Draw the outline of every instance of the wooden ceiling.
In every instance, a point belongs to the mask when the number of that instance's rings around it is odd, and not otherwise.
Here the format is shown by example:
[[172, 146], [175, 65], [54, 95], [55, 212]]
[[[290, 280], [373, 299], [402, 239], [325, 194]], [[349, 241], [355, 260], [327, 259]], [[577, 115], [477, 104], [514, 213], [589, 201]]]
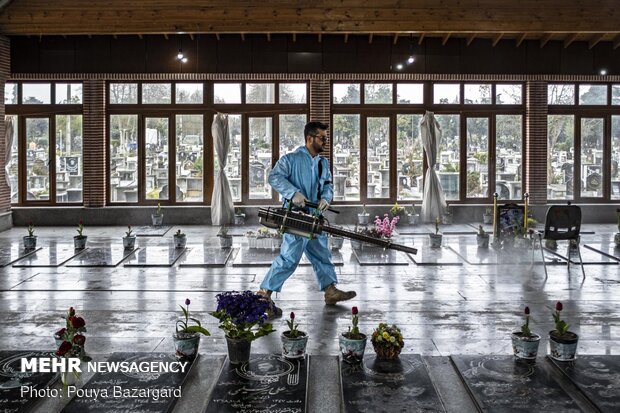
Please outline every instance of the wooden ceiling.
[[316, 34], [319, 41], [324, 34], [342, 34], [345, 42], [350, 35], [368, 36], [369, 42], [376, 36], [392, 36], [395, 42], [401, 37], [414, 37], [420, 44], [425, 37], [440, 37], [444, 45], [450, 38], [465, 38], [468, 45], [477, 38], [489, 38], [495, 46], [500, 40], [513, 39], [518, 47], [524, 40], [539, 40], [541, 47], [551, 40], [563, 41], [565, 47], [576, 41], [587, 41], [590, 48], [602, 41], [612, 41], [614, 48], [620, 47], [620, 0], [299, 0], [295, 1], [273, 0], [139, 0], [135, 1], [119, 0], [92, 1], [74, 0], [0, 0], [0, 35], [77, 35], [214, 34], [264, 34], [269, 38], [271, 34]]

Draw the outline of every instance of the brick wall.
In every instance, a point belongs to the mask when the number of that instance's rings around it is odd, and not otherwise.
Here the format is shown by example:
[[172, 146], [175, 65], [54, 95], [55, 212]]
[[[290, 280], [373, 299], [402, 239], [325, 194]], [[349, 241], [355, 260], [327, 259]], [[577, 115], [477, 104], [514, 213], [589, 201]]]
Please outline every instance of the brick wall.
[[0, 213], [10, 210], [10, 189], [6, 182], [5, 163], [6, 146], [5, 125], [5, 107], [4, 103], [5, 83], [10, 75], [10, 40], [6, 37], [0, 35], [0, 121], [0, 137], [2, 144], [0, 144]]
[[526, 81], [526, 125], [525, 148], [526, 185], [525, 187], [530, 196], [530, 203], [535, 204], [545, 204], [547, 200], [547, 97], [547, 82], [538, 80]]
[[[328, 124], [330, 128], [327, 132], [329, 137], [331, 136], [330, 114], [330, 104], [331, 100], [330, 96], [330, 83], [329, 79], [318, 79], [310, 81], [310, 121], [319, 121]], [[326, 157], [331, 161], [330, 156], [331, 138], [326, 146], [326, 150], [322, 155]]]
[[84, 207], [104, 207], [106, 198], [106, 144], [105, 127], [106, 123], [105, 108], [105, 89], [106, 85], [104, 80], [85, 80], [83, 87], [83, 99], [84, 103], [83, 112], [83, 134], [84, 174], [83, 185]]

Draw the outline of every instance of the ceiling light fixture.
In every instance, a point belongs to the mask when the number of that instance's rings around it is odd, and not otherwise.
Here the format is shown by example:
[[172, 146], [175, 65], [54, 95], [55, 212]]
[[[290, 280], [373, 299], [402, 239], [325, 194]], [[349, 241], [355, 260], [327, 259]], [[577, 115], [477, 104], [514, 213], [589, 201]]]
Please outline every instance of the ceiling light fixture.
[[416, 59], [412, 56], [414, 55], [410, 55], [407, 60], [408, 65], [409, 64], [412, 64], [415, 60]]
[[398, 70], [402, 70], [403, 68], [403, 64], [399, 63], [396, 65], [396, 69]]
[[182, 63], [187, 63], [188, 59], [187, 57], [183, 57], [181, 60]]
[[605, 69], [601, 69], [600, 71], [600, 75], [607, 75], [607, 70]]
[[176, 60], [181, 60], [181, 62], [184, 58], [186, 59], [183, 53], [182, 49], [179, 49], [176, 57], [178, 59]]

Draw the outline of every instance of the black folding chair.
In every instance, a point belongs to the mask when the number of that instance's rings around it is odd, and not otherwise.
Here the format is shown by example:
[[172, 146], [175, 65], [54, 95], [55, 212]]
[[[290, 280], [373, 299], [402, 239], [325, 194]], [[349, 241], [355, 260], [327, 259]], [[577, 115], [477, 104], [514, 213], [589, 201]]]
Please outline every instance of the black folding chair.
[[547, 278], [547, 272], [543, 248], [543, 240], [569, 240], [567, 255], [567, 267], [570, 271], [570, 249], [575, 245], [579, 256], [583, 277], [585, 280], [585, 273], [580, 248], [580, 230], [582, 214], [579, 206], [570, 205], [554, 205], [549, 208], [546, 215], [544, 232], [538, 232], [541, 253], [545, 274], [545, 278]]

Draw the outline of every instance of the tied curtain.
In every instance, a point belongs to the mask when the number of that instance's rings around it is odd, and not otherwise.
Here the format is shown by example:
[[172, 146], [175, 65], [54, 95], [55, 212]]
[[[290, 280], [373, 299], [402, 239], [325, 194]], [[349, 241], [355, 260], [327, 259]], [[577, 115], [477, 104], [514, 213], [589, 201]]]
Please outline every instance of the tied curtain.
[[234, 206], [231, 192], [228, 180], [225, 173], [225, 169], [227, 162], [227, 158], [230, 148], [230, 137], [228, 123], [228, 115], [219, 113], [215, 115], [212, 125], [212, 134], [214, 141], [216, 154], [219, 165], [219, 170], [215, 178], [215, 183], [211, 203], [211, 217], [213, 225], [225, 225], [232, 222], [234, 214]]
[[6, 142], [5, 151], [5, 176], [6, 182], [9, 188], [11, 188], [10, 175], [10, 164], [12, 156], [12, 152], [14, 136], [14, 131], [13, 118], [5, 115], [5, 144]]
[[437, 159], [442, 133], [440, 126], [432, 112], [427, 111], [420, 122], [419, 129], [424, 149], [426, 154], [428, 166], [425, 179], [423, 200], [421, 212], [421, 218], [423, 222], [434, 222], [435, 218], [441, 217], [447, 206], [444, 193], [438, 176], [436, 170]]

